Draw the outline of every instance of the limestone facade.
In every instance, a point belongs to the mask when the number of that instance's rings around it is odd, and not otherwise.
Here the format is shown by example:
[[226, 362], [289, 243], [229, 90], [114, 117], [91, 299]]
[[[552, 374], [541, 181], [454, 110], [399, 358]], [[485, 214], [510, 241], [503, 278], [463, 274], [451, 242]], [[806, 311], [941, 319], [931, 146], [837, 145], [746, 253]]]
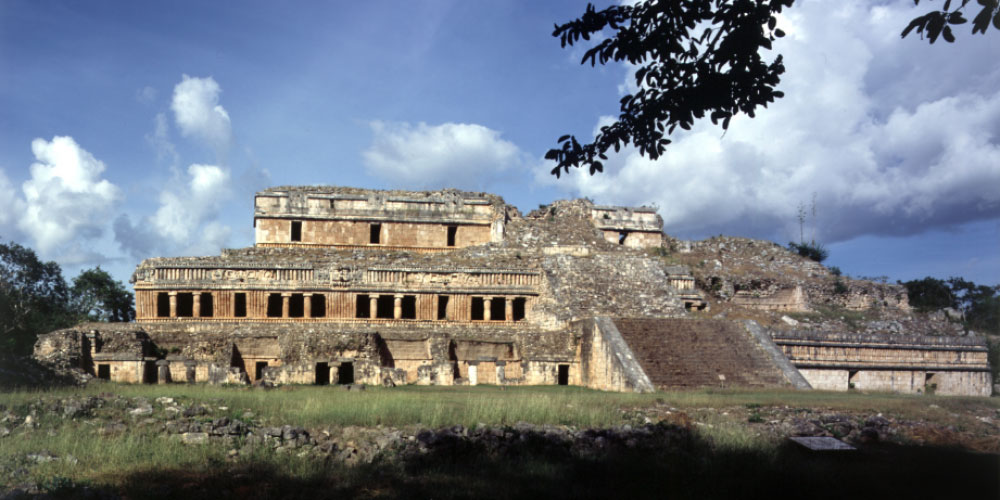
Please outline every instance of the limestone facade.
[[[798, 336], [778, 331], [773, 342], [755, 328], [722, 320], [688, 319], [709, 306], [687, 266], [666, 264], [661, 219], [654, 209], [598, 206], [587, 200], [558, 201], [523, 216], [496, 195], [448, 190], [428, 192], [383, 191], [336, 187], [276, 187], [256, 193], [254, 204], [255, 246], [224, 250], [218, 256], [145, 259], [133, 273], [137, 312], [135, 324], [84, 324], [40, 336], [34, 357], [50, 365], [69, 366], [99, 378], [132, 383], [229, 383], [497, 385], [549, 384], [580, 385], [604, 390], [648, 391], [658, 387], [694, 387], [707, 385], [806, 386], [801, 376], [816, 388], [878, 390], [951, 394], [989, 394], [989, 370], [984, 347], [974, 340], [892, 339], [814, 333]], [[738, 295], [733, 302], [776, 311], [802, 310], [809, 294], [796, 288], [764, 296]]]

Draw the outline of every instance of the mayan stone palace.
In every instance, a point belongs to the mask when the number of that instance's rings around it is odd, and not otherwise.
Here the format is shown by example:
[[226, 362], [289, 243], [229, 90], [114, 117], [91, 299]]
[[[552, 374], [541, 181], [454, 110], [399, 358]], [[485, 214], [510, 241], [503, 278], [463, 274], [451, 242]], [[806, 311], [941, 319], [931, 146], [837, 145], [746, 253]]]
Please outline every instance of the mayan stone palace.
[[[40, 336], [34, 357], [43, 363], [75, 369], [96, 378], [135, 383], [520, 385], [543, 384], [579, 385], [604, 390], [633, 391], [706, 386], [784, 386], [804, 388], [989, 395], [992, 387], [984, 340], [977, 337], [764, 326], [751, 315], [803, 311], [831, 297], [808, 283], [776, 281], [731, 290], [727, 281], [698, 275], [714, 268], [710, 258], [687, 264], [674, 260], [701, 250], [698, 245], [679, 245], [663, 233], [663, 221], [654, 209], [594, 205], [590, 200], [558, 201], [524, 215], [496, 195], [447, 190], [429, 192], [385, 191], [337, 187], [277, 187], [258, 192], [253, 201], [254, 247], [223, 250], [220, 256], [145, 259], [134, 272], [137, 322], [124, 324], [87, 324]], [[904, 290], [884, 285], [850, 291], [843, 306], [853, 310], [876, 307], [888, 314], [909, 314]], [[799, 264], [800, 257], [767, 247], [766, 251], [807, 269], [811, 277], [827, 272], [816, 263]]]

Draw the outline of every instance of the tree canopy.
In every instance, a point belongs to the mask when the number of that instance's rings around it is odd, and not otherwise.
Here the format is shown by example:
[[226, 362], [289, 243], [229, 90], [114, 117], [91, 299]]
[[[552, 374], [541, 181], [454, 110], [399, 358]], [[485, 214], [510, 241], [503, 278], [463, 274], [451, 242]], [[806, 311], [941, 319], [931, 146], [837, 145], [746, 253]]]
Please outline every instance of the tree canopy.
[[1000, 334], [1000, 285], [994, 286], [978, 285], [962, 278], [954, 277], [944, 280], [927, 277], [920, 280], [913, 280], [902, 283], [907, 289], [910, 305], [922, 311], [931, 311], [946, 308], [952, 308], [962, 312], [966, 328], [989, 333]]
[[[602, 126], [591, 143], [582, 143], [569, 133], [557, 139], [561, 146], [549, 150], [544, 157], [557, 163], [550, 173], [558, 177], [572, 167], [588, 167], [591, 175], [601, 171], [609, 150], [634, 145], [642, 155], [654, 160], [664, 153], [676, 128], [690, 129], [696, 119], [708, 117], [726, 131], [733, 116], [741, 112], [752, 118], [758, 110], [784, 95], [776, 88], [785, 69], [780, 54], [768, 63], [762, 56], [783, 33], [777, 26], [777, 14], [793, 4], [793, 0], [649, 0], [632, 5], [614, 5], [599, 11], [590, 3], [581, 17], [555, 27], [553, 34], [564, 48], [605, 35], [605, 29], [612, 32], [585, 52], [580, 64], [602, 65], [612, 62], [626, 62], [636, 67], [634, 78], [637, 91], [620, 98], [620, 114], [613, 124]], [[941, 36], [950, 43], [955, 39], [951, 26], [967, 22], [963, 14], [971, 0], [945, 0], [942, 8], [913, 19], [900, 35], [905, 37], [914, 30], [932, 44]], [[972, 33], [985, 33], [990, 23], [1000, 30], [1000, 0], [977, 0], [981, 8], [973, 21]]]
[[133, 295], [118, 281], [113, 280], [108, 273], [98, 268], [83, 271], [73, 282], [73, 287], [68, 286], [57, 263], [41, 261], [31, 249], [12, 242], [5, 244], [0, 242], [0, 348], [6, 352], [25, 353], [30, 351], [38, 334], [69, 326], [81, 321], [129, 321], [134, 319]]

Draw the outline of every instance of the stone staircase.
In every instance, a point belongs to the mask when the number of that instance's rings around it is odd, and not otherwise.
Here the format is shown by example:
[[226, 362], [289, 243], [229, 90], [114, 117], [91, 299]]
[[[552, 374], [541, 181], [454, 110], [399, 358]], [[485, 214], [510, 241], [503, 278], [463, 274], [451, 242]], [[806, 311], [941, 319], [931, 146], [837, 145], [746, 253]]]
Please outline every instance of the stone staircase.
[[724, 320], [702, 319], [642, 319], [621, 318], [613, 320], [654, 386], [660, 389], [678, 389], [704, 387], [786, 387], [790, 385], [780, 368], [742, 323]]

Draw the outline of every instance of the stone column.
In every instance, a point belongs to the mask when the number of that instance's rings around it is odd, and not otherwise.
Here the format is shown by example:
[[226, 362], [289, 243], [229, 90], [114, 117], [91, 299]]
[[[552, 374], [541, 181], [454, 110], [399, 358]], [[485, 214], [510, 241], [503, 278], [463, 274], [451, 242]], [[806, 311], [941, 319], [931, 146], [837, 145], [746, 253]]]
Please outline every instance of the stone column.
[[282, 318], [289, 318], [289, 309], [290, 293], [281, 293], [282, 301]]
[[507, 298], [505, 301], [505, 321], [513, 321], [513, 302], [512, 298]]
[[159, 360], [155, 363], [157, 370], [157, 384], [167, 384], [170, 380], [169, 362], [166, 360]]
[[403, 295], [394, 295], [394, 306], [393, 315], [394, 319], [401, 319], [402, 313], [402, 301]]
[[177, 317], [177, 291], [168, 292], [169, 302], [169, 317], [173, 318]]
[[369, 301], [370, 299], [370, 303], [369, 318], [373, 319], [377, 317], [377, 311], [378, 295], [371, 295]]
[[483, 301], [484, 305], [483, 319], [486, 321], [491, 321], [491, 305], [492, 299], [489, 297], [484, 297]]
[[193, 310], [193, 317], [201, 317], [201, 294], [198, 292], [192, 292]]
[[309, 293], [305, 293], [307, 294], [303, 294], [304, 310], [304, 318], [308, 318], [312, 317], [311, 303], [313, 294]]

